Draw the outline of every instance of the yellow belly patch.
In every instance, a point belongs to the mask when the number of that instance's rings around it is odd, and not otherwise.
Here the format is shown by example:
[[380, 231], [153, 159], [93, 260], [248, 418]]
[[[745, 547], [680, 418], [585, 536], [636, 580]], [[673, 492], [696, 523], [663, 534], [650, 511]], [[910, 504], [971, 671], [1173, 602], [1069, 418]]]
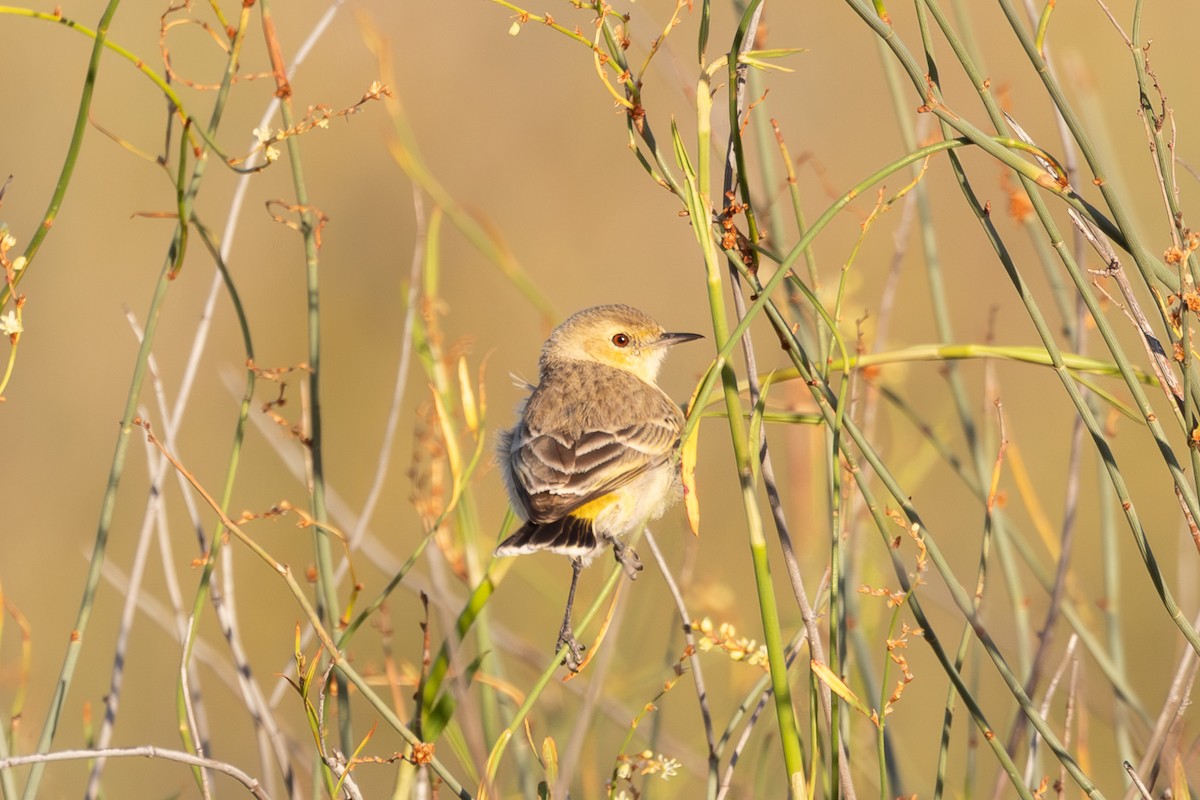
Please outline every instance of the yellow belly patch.
[[618, 500], [617, 493], [609, 493], [585, 504], [571, 511], [569, 516], [590, 521], [594, 521], [599, 514]]

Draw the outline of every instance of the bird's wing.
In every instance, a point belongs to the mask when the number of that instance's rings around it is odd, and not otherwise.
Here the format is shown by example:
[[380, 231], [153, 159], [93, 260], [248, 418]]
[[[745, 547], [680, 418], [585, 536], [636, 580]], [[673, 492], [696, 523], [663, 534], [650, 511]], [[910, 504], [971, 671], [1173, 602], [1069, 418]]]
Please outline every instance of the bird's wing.
[[648, 470], [663, 464], [670, 459], [677, 443], [679, 432], [678, 410], [635, 423], [587, 431], [578, 436], [557, 430], [534, 431], [524, 422], [514, 430], [510, 453], [523, 504], [531, 522], [542, 525], [562, 518], [575, 509], [611, 492]]

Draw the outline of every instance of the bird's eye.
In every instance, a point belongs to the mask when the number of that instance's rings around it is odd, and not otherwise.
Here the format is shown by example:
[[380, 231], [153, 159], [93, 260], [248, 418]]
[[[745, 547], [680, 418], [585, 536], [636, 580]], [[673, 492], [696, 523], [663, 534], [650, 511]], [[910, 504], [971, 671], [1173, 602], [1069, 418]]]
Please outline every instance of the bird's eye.
[[631, 340], [629, 336], [624, 333], [618, 333], [613, 336], [611, 341], [618, 347], [622, 348], [627, 347]]

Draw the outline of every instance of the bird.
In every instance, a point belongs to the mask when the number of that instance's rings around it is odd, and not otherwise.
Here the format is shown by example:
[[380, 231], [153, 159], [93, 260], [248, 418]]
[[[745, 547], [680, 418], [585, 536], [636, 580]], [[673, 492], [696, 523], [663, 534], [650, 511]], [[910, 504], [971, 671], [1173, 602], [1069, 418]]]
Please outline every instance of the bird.
[[584, 647], [575, 639], [570, 622], [580, 571], [609, 546], [631, 581], [642, 568], [641, 560], [623, 539], [661, 516], [681, 495], [678, 450], [685, 418], [679, 405], [657, 386], [656, 379], [670, 347], [702, 338], [701, 334], [669, 332], [647, 314], [626, 304], [593, 306], [573, 314], [552, 331], [541, 350], [538, 383], [518, 407], [519, 422], [498, 437], [497, 459], [512, 506], [525, 523], [496, 547], [493, 554], [499, 558], [548, 550], [569, 557], [573, 575], [555, 653], [566, 647], [564, 662], [573, 673], [581, 668]]

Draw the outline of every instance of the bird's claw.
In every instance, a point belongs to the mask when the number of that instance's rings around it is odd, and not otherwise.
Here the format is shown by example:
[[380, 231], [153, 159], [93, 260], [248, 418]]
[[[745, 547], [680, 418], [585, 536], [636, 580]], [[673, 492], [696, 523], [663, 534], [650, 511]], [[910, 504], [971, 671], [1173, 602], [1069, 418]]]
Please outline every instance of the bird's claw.
[[615, 559], [619, 563], [630, 580], [636, 580], [638, 573], [644, 569], [643, 563], [635, 551], [630, 547], [624, 545], [614, 539], [613, 544], [613, 550]]
[[570, 627], [565, 625], [560, 630], [555, 647], [556, 653], [566, 647], [566, 653], [562, 662], [572, 673], [578, 673], [583, 663], [583, 652], [586, 648], [576, 640]]

